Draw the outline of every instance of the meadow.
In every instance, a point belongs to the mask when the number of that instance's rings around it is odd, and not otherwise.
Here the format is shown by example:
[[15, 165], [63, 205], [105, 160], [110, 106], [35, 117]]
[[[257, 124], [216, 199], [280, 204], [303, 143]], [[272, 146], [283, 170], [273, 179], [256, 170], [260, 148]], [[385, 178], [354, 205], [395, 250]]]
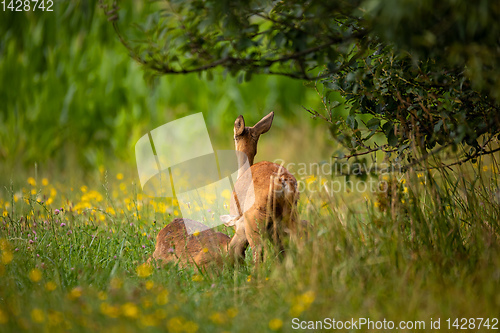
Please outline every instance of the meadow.
[[478, 164], [465, 172], [450, 173], [447, 178], [435, 179], [431, 173], [415, 172], [398, 178], [387, 174], [385, 180], [392, 190], [373, 194], [352, 191], [333, 194], [321, 189], [329, 184], [325, 177], [309, 176], [302, 179], [308, 190], [304, 191], [299, 206], [301, 217], [310, 220], [310, 236], [292, 247], [283, 261], [272, 257], [255, 269], [248, 254], [245, 265], [235, 268], [226, 265], [222, 271], [207, 273], [194, 268], [180, 269], [175, 264], [160, 268], [145, 263], [154, 249], [156, 233], [179, 213], [174, 201], [147, 197], [121, 173], [113, 174], [101, 167], [99, 183], [70, 186], [60, 180], [31, 175], [21, 188], [3, 187], [0, 202], [2, 209], [1, 249], [0, 322], [3, 331], [158, 331], [184, 332], [225, 331], [292, 331], [292, 319], [308, 320], [368, 318], [374, 321], [412, 321], [424, 321], [428, 332], [431, 319], [441, 318], [442, 329], [447, 318], [489, 318], [490, 326], [498, 316], [500, 267], [498, 247], [499, 196], [494, 190], [499, 173], [497, 164]]
[[[301, 106], [321, 109], [317, 93], [297, 80], [258, 76], [246, 84], [217, 72], [212, 82], [196, 76], [162, 78], [148, 86], [139, 67], [128, 58], [93, 0], [61, 4], [52, 17], [32, 13], [6, 16], [0, 26], [5, 33], [0, 46], [0, 176], [0, 332], [95, 332], [287, 332], [318, 327], [318, 320], [326, 331], [334, 319], [342, 322], [342, 331], [358, 332], [391, 330], [403, 332], [434, 331], [438, 319], [442, 331], [488, 332], [499, 328], [500, 288], [500, 199], [498, 154], [459, 166], [435, 170], [413, 169], [405, 173], [383, 173], [364, 180], [326, 173], [323, 165], [339, 147], [329, 139], [327, 126], [310, 118]], [[283, 260], [271, 256], [257, 268], [253, 266], [249, 250], [244, 265], [207, 272], [191, 267], [183, 269], [174, 264], [159, 267], [145, 263], [153, 253], [157, 232], [181, 213], [175, 200], [147, 197], [140, 188], [134, 156], [134, 143], [147, 131], [179, 117], [203, 111], [214, 148], [231, 149], [233, 121], [240, 113], [252, 124], [273, 109], [277, 115], [271, 131], [260, 138], [257, 160], [280, 160], [295, 164], [292, 169], [303, 189], [299, 204], [300, 217], [310, 222], [309, 236], [291, 245]], [[136, 16], [141, 4], [124, 5], [123, 15]], [[358, 186], [367, 180], [376, 184], [373, 192]], [[373, 327], [361, 326], [362, 318], [373, 321]], [[220, 230], [230, 235], [233, 231], [219, 226]]]

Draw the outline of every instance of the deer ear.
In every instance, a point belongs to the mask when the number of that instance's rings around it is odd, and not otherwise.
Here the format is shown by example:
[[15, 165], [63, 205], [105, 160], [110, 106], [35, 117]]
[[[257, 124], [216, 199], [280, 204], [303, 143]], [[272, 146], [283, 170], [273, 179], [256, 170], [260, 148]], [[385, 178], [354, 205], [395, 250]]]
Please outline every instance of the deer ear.
[[273, 120], [274, 116], [274, 112], [270, 112], [270, 113], [261, 119], [257, 124], [252, 127], [253, 130], [256, 135], [260, 135], [266, 133], [271, 127]]
[[238, 136], [242, 134], [245, 128], [245, 123], [244, 119], [242, 115], [241, 115], [235, 120], [234, 129], [234, 136]]

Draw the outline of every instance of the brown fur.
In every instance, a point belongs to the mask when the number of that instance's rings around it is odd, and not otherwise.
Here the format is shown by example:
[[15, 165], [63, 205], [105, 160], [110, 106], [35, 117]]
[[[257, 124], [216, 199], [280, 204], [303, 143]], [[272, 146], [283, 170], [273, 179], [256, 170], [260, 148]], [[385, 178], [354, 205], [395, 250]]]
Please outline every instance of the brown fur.
[[[249, 186], [250, 177], [245, 177], [246, 173], [251, 171], [255, 197], [255, 202], [243, 215], [243, 221], [236, 224], [236, 228], [243, 225], [246, 238], [245, 242], [241, 237], [232, 239], [230, 243], [230, 250], [233, 256], [242, 258], [248, 244], [252, 247], [255, 262], [259, 262], [262, 254], [263, 237], [269, 236], [282, 252], [284, 248], [283, 241], [287, 234], [297, 233], [298, 220], [296, 206], [299, 194], [295, 177], [282, 166], [266, 161], [252, 165], [257, 149], [257, 144], [259, 137], [270, 129], [274, 115], [272, 112], [252, 127], [244, 127], [244, 120], [241, 115], [236, 119], [234, 129], [235, 146], [237, 151], [245, 152], [252, 167], [239, 177], [235, 185], [235, 193], [244, 193]], [[236, 211], [234, 199], [231, 206], [232, 215]], [[238, 214], [238, 220], [242, 214]]]
[[[186, 267], [189, 264], [195, 264], [200, 267], [204, 267], [210, 264], [215, 264], [220, 267], [223, 265], [223, 256], [227, 251], [228, 244], [230, 240], [228, 236], [220, 232], [216, 232], [210, 229], [199, 232], [199, 234], [188, 234], [185, 226], [184, 219], [176, 218], [159, 232], [157, 236], [156, 246], [153, 258], [164, 263], [168, 262], [177, 263], [182, 267]], [[199, 225], [200, 230], [204, 227], [201, 223], [191, 220], [189, 220], [191, 226]]]
[[[199, 268], [211, 265], [222, 266], [224, 254], [229, 251], [229, 260], [238, 260], [242, 258], [248, 245], [252, 247], [255, 261], [259, 262], [262, 252], [262, 240], [265, 235], [270, 236], [278, 247], [283, 251], [283, 240], [286, 234], [293, 234], [296, 230], [298, 223], [296, 207], [298, 196], [296, 179], [282, 166], [266, 161], [252, 165], [257, 151], [257, 145], [259, 137], [270, 129], [274, 116], [272, 112], [252, 127], [246, 127], [242, 115], [235, 120], [234, 135], [236, 150], [246, 153], [251, 168], [245, 172], [251, 172], [255, 196], [255, 203], [242, 215], [237, 216], [233, 222], [236, 229], [232, 240], [225, 234], [208, 229], [201, 232], [196, 236], [188, 234], [183, 219], [177, 218], [161, 230], [157, 236], [156, 248], [152, 258], [164, 262], [176, 262], [182, 267], [195, 263]], [[242, 174], [235, 185], [235, 193], [240, 189], [244, 191], [249, 185], [250, 178]], [[200, 223], [189, 219], [190, 225], [199, 226], [200, 231], [204, 226]], [[231, 212], [237, 211], [234, 199], [231, 204]]]

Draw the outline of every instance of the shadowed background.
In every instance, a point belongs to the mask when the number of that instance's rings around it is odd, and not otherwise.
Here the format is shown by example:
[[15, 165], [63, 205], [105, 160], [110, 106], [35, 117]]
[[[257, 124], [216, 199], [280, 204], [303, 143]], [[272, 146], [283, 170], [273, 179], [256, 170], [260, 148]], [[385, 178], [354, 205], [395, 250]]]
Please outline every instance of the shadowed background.
[[[0, 45], [0, 160], [4, 181], [11, 177], [16, 178], [14, 172], [18, 167], [32, 169], [36, 161], [38, 168], [62, 171], [93, 170], [100, 166], [126, 162], [126, 168], [135, 169], [134, 146], [138, 139], [148, 131], [183, 116], [202, 111], [215, 149], [232, 149], [232, 129], [235, 118], [240, 114], [244, 115], [248, 125], [252, 125], [270, 111], [275, 111], [276, 115], [272, 130], [261, 138], [257, 160], [278, 158], [298, 162], [327, 159], [332, 151], [328, 147], [326, 126], [310, 118], [302, 106], [320, 109], [321, 100], [314, 89], [305, 87], [302, 81], [280, 77], [256, 76], [249, 82], [241, 82], [216, 71], [212, 82], [196, 75], [161, 77], [148, 85], [139, 66], [130, 59], [125, 49], [118, 41], [111, 26], [98, 8], [96, 1], [58, 2], [53, 12], [3, 12], [0, 27], [3, 36]], [[142, 3], [120, 3], [124, 17], [132, 22], [141, 16]], [[308, 149], [313, 143], [315, 150]]]

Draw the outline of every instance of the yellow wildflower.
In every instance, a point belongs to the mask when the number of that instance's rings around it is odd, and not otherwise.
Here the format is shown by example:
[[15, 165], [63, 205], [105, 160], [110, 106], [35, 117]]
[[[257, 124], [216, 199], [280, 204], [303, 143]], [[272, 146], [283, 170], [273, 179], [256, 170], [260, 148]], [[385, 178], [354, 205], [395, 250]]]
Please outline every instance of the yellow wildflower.
[[51, 281], [50, 281], [45, 284], [45, 289], [48, 291], [52, 291], [56, 289], [57, 288], [57, 284], [55, 282]]
[[224, 199], [228, 199], [227, 200], [231, 198], [231, 191], [227, 190], [229, 189], [224, 189], [221, 194], [221, 195]]
[[31, 281], [36, 283], [42, 279], [42, 274], [40, 270], [36, 268], [35, 268], [31, 270], [29, 274], [29, 277]]
[[122, 180], [124, 177], [125, 176], [121, 173], [118, 173], [116, 176], [116, 177], [118, 180]]
[[308, 291], [301, 295], [301, 300], [308, 306], [314, 302], [315, 298], [315, 292], [313, 291]]
[[283, 325], [283, 321], [281, 319], [275, 318], [269, 321], [269, 328], [274, 331], [276, 331], [280, 329]]
[[145, 278], [151, 275], [153, 271], [153, 267], [147, 263], [143, 263], [145, 264], [139, 265], [136, 269], [137, 275], [142, 278]]
[[102, 304], [101, 302], [100, 309], [101, 313], [108, 316], [112, 318], [116, 318], [119, 316], [120, 312], [120, 310], [118, 306], [112, 306], [105, 302], [103, 302]]
[[36, 182], [34, 178], [33, 177], [29, 177], [27, 181], [28, 183], [29, 184], [34, 187], [35, 185], [36, 187]]
[[115, 210], [111, 207], [107, 207], [106, 210], [106, 212], [110, 214], [111, 215], [116, 215], [116, 214]]
[[83, 291], [81, 287], [74, 287], [68, 294], [68, 298], [71, 300], [75, 300], [81, 297], [82, 295], [82, 291]]
[[308, 309], [310, 305], [314, 302], [315, 298], [315, 292], [313, 291], [308, 291], [303, 294], [294, 298], [291, 309], [290, 310], [290, 315], [294, 317], [298, 317], [302, 312]]
[[187, 333], [194, 333], [198, 331], [199, 327], [196, 323], [189, 321], [187, 321], [183, 326], [183, 331]]
[[183, 330], [184, 322], [184, 318], [180, 317], [172, 317], [167, 323], [167, 330], [170, 332], [182, 332]]
[[1, 260], [4, 265], [6, 265], [10, 263], [13, 259], [13, 253], [8, 250], [4, 250], [2, 253], [2, 260]]
[[133, 303], [132, 302], [128, 302], [122, 305], [122, 312], [124, 316], [131, 318], [137, 318], [139, 314], [139, 310], [137, 306]]
[[150, 280], [148, 280], [145, 285], [145, 286], [147, 290], [151, 290], [154, 286], [154, 282]]
[[43, 178], [42, 180], [42, 184], [43, 186], [47, 186], [49, 183], [48, 179], [47, 178]]
[[305, 306], [301, 303], [295, 303], [297, 304], [293, 304], [290, 310], [290, 316], [294, 317], [298, 317], [305, 309]]
[[216, 324], [223, 324], [225, 323], [227, 318], [226, 317], [223, 313], [218, 312], [214, 312], [210, 317], [210, 320]]
[[31, 317], [34, 322], [41, 323], [45, 321], [45, 316], [43, 311], [39, 309], [33, 309], [31, 312]]
[[309, 185], [313, 183], [317, 180], [317, 177], [313, 175], [310, 176], [305, 179], [307, 185]]

